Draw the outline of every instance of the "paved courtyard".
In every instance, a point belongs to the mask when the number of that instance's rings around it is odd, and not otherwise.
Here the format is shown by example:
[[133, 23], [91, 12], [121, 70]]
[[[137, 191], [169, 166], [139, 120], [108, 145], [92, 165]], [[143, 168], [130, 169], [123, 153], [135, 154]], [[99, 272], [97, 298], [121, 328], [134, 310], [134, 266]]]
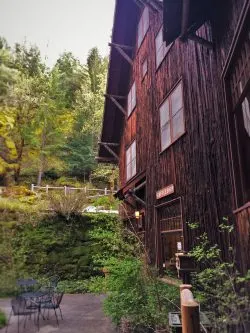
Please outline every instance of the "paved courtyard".
[[[91, 294], [86, 294], [82, 295], [64, 295], [61, 306], [63, 316], [63, 320], [59, 317], [59, 328], [57, 325], [54, 313], [51, 311], [49, 320], [40, 320], [40, 333], [50, 333], [54, 332], [67, 333], [114, 333], [116, 331], [109, 318], [105, 317], [103, 313], [101, 304], [104, 297]], [[34, 324], [34, 320], [27, 320], [27, 324], [25, 329], [23, 329], [23, 320], [21, 316], [22, 321], [20, 328], [20, 333], [33, 333], [37, 332], [37, 328]], [[8, 316], [10, 312], [10, 299], [0, 299], [0, 308], [5, 311]], [[8, 329], [8, 333], [17, 333], [17, 317], [12, 316], [10, 324]], [[0, 333], [5, 332], [5, 328], [0, 330]]]

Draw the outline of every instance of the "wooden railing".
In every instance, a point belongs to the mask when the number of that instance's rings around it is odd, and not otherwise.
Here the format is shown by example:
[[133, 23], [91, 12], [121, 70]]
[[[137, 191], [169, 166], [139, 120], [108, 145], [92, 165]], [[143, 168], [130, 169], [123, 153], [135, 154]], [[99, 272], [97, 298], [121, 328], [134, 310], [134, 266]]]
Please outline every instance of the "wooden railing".
[[39, 186], [32, 184], [31, 185], [31, 191], [35, 193], [42, 191], [45, 191], [48, 195], [50, 191], [54, 190], [63, 191], [64, 195], [67, 196], [70, 192], [75, 191], [80, 191], [84, 193], [88, 198], [94, 198], [98, 197], [111, 195], [115, 193], [115, 191], [113, 190], [108, 190], [107, 188], [101, 189], [97, 189], [85, 187], [79, 188], [79, 187], [59, 186], [59, 187], [47, 185], [45, 186]]

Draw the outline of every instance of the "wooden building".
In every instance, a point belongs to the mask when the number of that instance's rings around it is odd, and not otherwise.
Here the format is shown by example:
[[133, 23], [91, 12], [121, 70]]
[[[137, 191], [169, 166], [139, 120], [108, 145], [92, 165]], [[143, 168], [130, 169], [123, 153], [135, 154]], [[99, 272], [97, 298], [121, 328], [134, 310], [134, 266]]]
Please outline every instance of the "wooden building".
[[[250, 0], [192, 0], [188, 1], [156, 0], [116, 0], [105, 107], [98, 159], [101, 162], [119, 163], [120, 173], [120, 189], [116, 195], [123, 201], [120, 215], [125, 219], [133, 219], [136, 211], [140, 211], [140, 217], [137, 221], [138, 229], [143, 237], [151, 258], [160, 267], [172, 263], [177, 249], [189, 250], [193, 245], [198, 234], [206, 231], [213, 244], [219, 244], [226, 258], [228, 251], [228, 241], [219, 229], [219, 225], [227, 218], [235, 225], [234, 240], [238, 251], [237, 255], [239, 268], [245, 272], [250, 266], [250, 64]], [[199, 223], [199, 229], [193, 230], [188, 227], [188, 223]]]

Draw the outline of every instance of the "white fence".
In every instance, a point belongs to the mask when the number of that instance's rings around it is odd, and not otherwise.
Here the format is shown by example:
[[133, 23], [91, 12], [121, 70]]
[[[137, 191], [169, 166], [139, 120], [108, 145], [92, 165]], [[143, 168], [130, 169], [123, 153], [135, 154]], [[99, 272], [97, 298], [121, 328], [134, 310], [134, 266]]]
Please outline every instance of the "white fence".
[[67, 186], [63, 186], [59, 187], [47, 185], [45, 186], [39, 186], [32, 184], [31, 185], [31, 191], [35, 193], [42, 191], [44, 191], [48, 194], [50, 190], [56, 190], [63, 191], [65, 196], [71, 192], [74, 191], [80, 191], [84, 192], [87, 197], [90, 198], [94, 198], [98, 197], [111, 195], [115, 193], [115, 191], [113, 190], [108, 190], [107, 188], [103, 189], [91, 189], [87, 187], [79, 188], [71, 187]]

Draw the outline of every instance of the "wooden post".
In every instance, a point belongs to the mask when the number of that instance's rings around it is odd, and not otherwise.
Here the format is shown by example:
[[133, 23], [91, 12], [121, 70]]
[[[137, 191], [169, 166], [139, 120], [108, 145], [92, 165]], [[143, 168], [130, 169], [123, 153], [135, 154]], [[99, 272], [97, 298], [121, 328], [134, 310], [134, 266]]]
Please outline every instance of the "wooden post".
[[104, 195], [107, 195], [107, 188], [105, 188], [104, 193]]
[[84, 190], [85, 194], [87, 194], [87, 187], [85, 185]]
[[49, 185], [46, 185], [46, 194], [50, 193], [49, 192]]
[[64, 186], [64, 193], [66, 197], [67, 195], [67, 186]]
[[182, 332], [185, 333], [200, 333], [200, 323], [199, 308], [199, 304], [194, 300], [193, 295], [190, 289], [191, 289], [192, 285], [180, 285], [181, 302], [181, 306], [182, 328]]
[[31, 184], [31, 191], [34, 192], [35, 192], [34, 189], [34, 184]]

